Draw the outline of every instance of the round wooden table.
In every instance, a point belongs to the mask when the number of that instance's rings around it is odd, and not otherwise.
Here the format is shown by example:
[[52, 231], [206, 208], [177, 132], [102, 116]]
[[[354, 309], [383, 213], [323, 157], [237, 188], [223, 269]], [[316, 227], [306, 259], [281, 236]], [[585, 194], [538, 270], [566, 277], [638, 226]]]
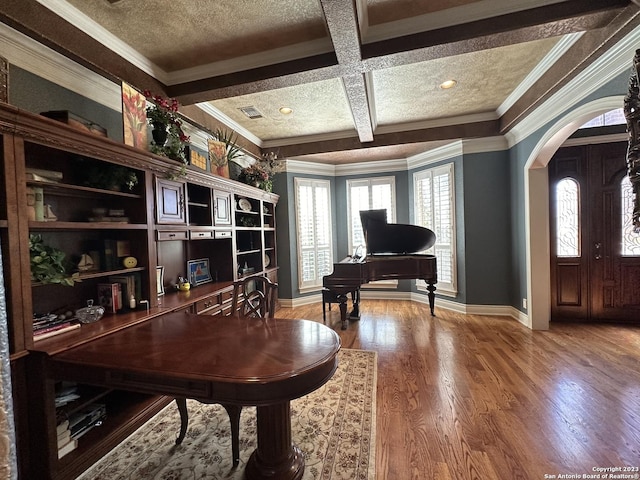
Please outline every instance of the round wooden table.
[[340, 339], [334, 331], [319, 323], [306, 320], [273, 319], [267, 320], [230, 317], [189, 315], [174, 312], [92, 341], [53, 357], [55, 370], [67, 379], [117, 388], [197, 399], [211, 403], [224, 403], [257, 407], [257, 427], [258, 445], [248, 461], [245, 473], [247, 479], [299, 480], [305, 471], [303, 453], [292, 443], [291, 432], [290, 401], [314, 391], [330, 379], [337, 367]]

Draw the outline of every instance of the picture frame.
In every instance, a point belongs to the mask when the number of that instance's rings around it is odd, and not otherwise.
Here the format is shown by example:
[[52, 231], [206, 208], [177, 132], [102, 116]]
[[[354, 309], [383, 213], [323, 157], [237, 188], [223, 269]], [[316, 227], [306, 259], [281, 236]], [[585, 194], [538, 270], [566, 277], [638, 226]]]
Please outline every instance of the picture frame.
[[187, 263], [187, 267], [188, 279], [192, 286], [194, 285], [196, 286], [205, 283], [211, 282], [212, 278], [209, 267], [209, 258], [200, 258], [202, 259], [189, 260]]
[[164, 295], [165, 294], [164, 283], [164, 266], [157, 266], [156, 269], [157, 291], [157, 296], [159, 297]]
[[190, 145], [186, 147], [186, 153], [189, 165], [193, 166], [204, 171], [209, 171], [209, 162], [208, 157], [203, 154], [202, 152]]
[[129, 84], [122, 82], [121, 90], [124, 137], [124, 144], [143, 149], [147, 149], [147, 127], [146, 104], [146, 99], [144, 95]]

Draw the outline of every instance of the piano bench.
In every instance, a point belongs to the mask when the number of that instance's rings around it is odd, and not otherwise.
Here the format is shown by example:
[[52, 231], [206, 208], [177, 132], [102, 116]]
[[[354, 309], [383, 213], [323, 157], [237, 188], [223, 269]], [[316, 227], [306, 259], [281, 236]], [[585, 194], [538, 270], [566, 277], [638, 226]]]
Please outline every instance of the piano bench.
[[328, 303], [329, 309], [331, 312], [331, 303], [339, 303], [338, 295], [326, 288], [323, 288], [322, 293], [322, 301], [323, 317], [323, 321], [326, 325], [326, 306]]

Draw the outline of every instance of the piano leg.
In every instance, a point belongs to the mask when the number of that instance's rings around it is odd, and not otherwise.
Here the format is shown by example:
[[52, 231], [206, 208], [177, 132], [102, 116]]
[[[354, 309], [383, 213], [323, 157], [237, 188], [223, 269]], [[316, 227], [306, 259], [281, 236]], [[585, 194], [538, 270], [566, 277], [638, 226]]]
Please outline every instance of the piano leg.
[[436, 288], [433, 282], [431, 282], [427, 281], [428, 298], [429, 302], [430, 310], [432, 316], [435, 316], [434, 310], [435, 300], [435, 293]]
[[348, 326], [347, 309], [347, 294], [340, 294], [336, 296], [339, 304], [342, 325], [341, 328], [342, 330], [346, 330]]
[[351, 320], [360, 320], [359, 306], [360, 296], [360, 289], [351, 292], [352, 304], [352, 310], [349, 316], [350, 321]]

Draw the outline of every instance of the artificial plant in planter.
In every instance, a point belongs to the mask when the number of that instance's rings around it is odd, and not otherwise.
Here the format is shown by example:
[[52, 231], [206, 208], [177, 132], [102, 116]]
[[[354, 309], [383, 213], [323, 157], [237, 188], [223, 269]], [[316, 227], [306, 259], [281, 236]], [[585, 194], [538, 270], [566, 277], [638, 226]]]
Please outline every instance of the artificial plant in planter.
[[78, 273], [68, 274], [68, 265], [65, 259], [65, 253], [44, 243], [41, 235], [37, 234], [30, 234], [29, 240], [31, 275], [31, 281], [46, 284], [58, 284], [66, 286], [71, 286], [80, 281]]
[[[212, 171], [220, 176], [229, 177], [229, 163], [242, 154], [240, 147], [236, 144], [237, 140], [237, 135], [232, 131], [217, 129], [214, 134], [214, 138], [208, 141], [209, 152], [210, 158], [212, 163]], [[213, 165], [215, 165], [215, 170], [214, 172]]]
[[152, 126], [152, 136], [151, 149], [152, 153], [164, 156], [174, 160], [178, 161], [182, 164], [179, 175], [183, 176], [186, 172], [186, 167], [187, 162], [185, 148], [189, 142], [189, 138], [182, 129], [182, 121], [178, 114], [178, 110], [179, 104], [176, 99], [168, 99], [158, 95], [152, 95], [151, 91], [145, 90], [144, 94], [152, 104], [146, 108], [147, 118], [148, 123]]

